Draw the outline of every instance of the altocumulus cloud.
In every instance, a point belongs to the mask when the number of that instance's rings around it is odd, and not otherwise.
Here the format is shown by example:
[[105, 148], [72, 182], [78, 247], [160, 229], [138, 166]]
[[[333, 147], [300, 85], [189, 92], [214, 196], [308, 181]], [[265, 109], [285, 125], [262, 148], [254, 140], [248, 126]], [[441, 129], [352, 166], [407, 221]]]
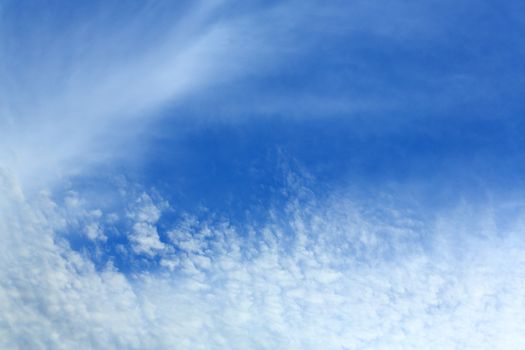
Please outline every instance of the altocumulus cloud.
[[[485, 210], [475, 210], [467, 206], [423, 220], [417, 214], [386, 206], [378, 206], [372, 214], [349, 196], [338, 195], [318, 203], [313, 196], [300, 196], [306, 188], [298, 188], [281, 215], [270, 211], [265, 223], [245, 222], [240, 226], [223, 219], [198, 219], [188, 214], [172, 227], [158, 228], [156, 221], [169, 206], [165, 201], [156, 202], [144, 193], [129, 199], [130, 206], [124, 215], [133, 229], [125, 234], [130, 243], [119, 254], [131, 254], [136, 261], [156, 255], [155, 266], [145, 270], [138, 267], [125, 274], [110, 262], [98, 268], [91, 254], [73, 249], [59, 232], [78, 221], [93, 224], [93, 213], [79, 204], [66, 213], [44, 192], [29, 201], [13, 179], [3, 171], [2, 178], [1, 229], [3, 245], [1, 280], [1, 344], [7, 348], [202, 348], [327, 348], [332, 349], [433, 348], [520, 348], [525, 342], [523, 324], [525, 259], [525, 248], [519, 239], [523, 212], [516, 216], [503, 232], [487, 222], [493, 220]], [[157, 230], [161, 231], [164, 241], [160, 242]], [[102, 228], [111, 224], [98, 222]]]
[[[482, 206], [469, 201], [447, 208], [412, 208], [388, 197], [402, 197], [396, 192], [364, 199], [342, 185], [320, 196], [299, 174], [285, 170], [285, 203], [270, 203], [262, 218], [234, 220], [221, 213], [184, 213], [184, 206], [164, 201], [162, 193], [123, 183], [109, 206], [83, 194], [83, 186], [68, 188], [72, 174], [89, 176], [92, 164], [117, 159], [124, 149], [132, 159], [139, 150], [122, 147], [152, 120], [162, 108], [237, 78], [261, 73], [295, 55], [307, 55], [327, 34], [367, 32], [393, 42], [419, 41], [421, 33], [438, 41], [442, 30], [428, 7], [416, 5], [370, 5], [357, 0], [348, 16], [337, 8], [291, 2], [268, 7], [253, 3], [257, 16], [245, 6], [237, 10], [220, 1], [193, 5], [189, 11], [154, 5], [122, 13], [126, 26], [109, 12], [97, 13], [70, 23], [68, 11], [58, 12], [64, 27], [39, 20], [19, 29], [9, 14], [25, 12], [11, 3], [1, 6], [0, 76], [6, 83], [0, 86], [0, 347], [8, 349], [439, 349], [517, 349], [525, 347], [525, 245], [523, 239], [524, 205], [497, 200]], [[312, 91], [299, 92], [305, 112], [292, 107], [297, 95], [291, 94], [280, 99], [270, 94], [251, 110], [272, 114], [275, 108], [296, 115], [367, 109], [382, 97], [367, 99], [356, 93], [351, 104], [338, 97], [309, 97]], [[362, 86], [375, 87], [377, 81], [360, 76]], [[318, 29], [292, 30], [293, 26], [311, 24]], [[463, 77], [469, 84], [476, 85], [476, 77]], [[162, 221], [175, 212], [178, 219]], [[384, 11], [393, 17], [383, 22]], [[407, 93], [399, 88], [393, 97]], [[235, 108], [246, 110], [246, 102]]]

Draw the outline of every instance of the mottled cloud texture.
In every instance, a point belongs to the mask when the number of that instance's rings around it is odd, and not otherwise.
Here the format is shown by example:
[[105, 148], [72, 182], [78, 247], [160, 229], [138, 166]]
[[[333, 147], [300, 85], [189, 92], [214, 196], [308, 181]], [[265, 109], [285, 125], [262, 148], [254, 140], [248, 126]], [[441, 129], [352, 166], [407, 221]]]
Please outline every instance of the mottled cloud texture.
[[132, 206], [126, 210], [132, 231], [122, 232], [130, 243], [117, 254], [132, 255], [137, 264], [141, 256], [158, 258], [155, 267], [146, 271], [138, 268], [127, 274], [118, 271], [111, 262], [96, 269], [92, 256], [72, 249], [60, 234], [68, 225], [96, 220], [107, 229], [106, 213], [95, 214], [78, 204], [65, 213], [45, 192], [29, 201], [14, 180], [2, 173], [1, 230], [3, 246], [0, 292], [1, 325], [0, 342], [4, 348], [182, 348], [203, 349], [216, 348], [365, 349], [474, 348], [519, 348], [524, 345], [523, 286], [525, 271], [525, 248], [520, 240], [523, 212], [504, 230], [489, 228], [492, 218], [485, 212], [466, 207], [438, 214], [431, 220], [419, 220], [417, 215], [387, 206], [378, 206], [372, 214], [349, 196], [337, 196], [319, 204], [312, 198], [299, 200], [292, 197], [283, 215], [270, 214], [264, 225], [246, 222], [240, 228], [223, 219], [201, 220], [187, 215], [172, 227], [163, 228], [164, 243], [159, 241], [157, 221], [167, 203], [155, 203], [145, 192], [129, 202]]
[[[202, 109], [199, 127], [205, 129], [212, 118], [223, 118], [225, 123], [251, 123], [253, 115], [325, 120], [335, 116], [351, 121], [369, 111], [378, 120], [370, 135], [397, 134], [404, 140], [405, 120], [431, 120], [440, 111], [504, 94], [507, 84], [491, 94], [494, 77], [483, 75], [488, 59], [465, 55], [470, 71], [457, 62], [446, 75], [439, 59], [429, 68], [421, 64], [418, 52], [449, 52], [469, 42], [469, 54], [483, 47], [463, 31], [451, 30], [473, 4], [464, 0], [450, 14], [445, 5], [354, 1], [350, 5], [292, 1], [265, 5], [255, 2], [242, 6], [223, 1], [176, 5], [164, 4], [112, 9], [110, 4], [77, 12], [59, 6], [18, 8], [12, 1], [0, 6], [0, 303], [0, 349], [525, 349], [525, 204], [515, 196], [493, 195], [466, 196], [433, 206], [414, 194], [414, 187], [437, 193], [448, 184], [421, 181], [377, 185], [374, 193], [360, 193], [343, 181], [325, 186], [306, 171], [290, 170], [295, 157], [282, 157], [283, 184], [267, 187], [281, 199], [264, 198], [256, 212], [249, 206], [230, 216], [225, 198], [223, 212], [204, 207], [195, 212], [167, 199], [171, 195], [148, 184], [129, 182], [118, 166], [146, 162], [151, 122], [170, 118], [184, 121], [190, 113], [166, 113], [190, 101]], [[438, 153], [430, 142], [424, 150], [414, 140], [417, 157]], [[410, 157], [398, 149], [389, 165]], [[240, 162], [240, 168], [262, 173], [262, 169]], [[491, 33], [481, 31], [482, 41], [492, 42]], [[342, 59], [349, 62], [345, 71], [336, 69]], [[179, 130], [166, 127], [165, 134], [178, 135]], [[456, 46], [446, 46], [447, 39], [457, 37]], [[364, 141], [357, 146], [367, 158]], [[344, 161], [345, 152], [332, 158]], [[397, 125], [384, 122], [399, 118]], [[392, 69], [390, 59], [400, 63]], [[510, 37], [508, 47], [518, 40]]]

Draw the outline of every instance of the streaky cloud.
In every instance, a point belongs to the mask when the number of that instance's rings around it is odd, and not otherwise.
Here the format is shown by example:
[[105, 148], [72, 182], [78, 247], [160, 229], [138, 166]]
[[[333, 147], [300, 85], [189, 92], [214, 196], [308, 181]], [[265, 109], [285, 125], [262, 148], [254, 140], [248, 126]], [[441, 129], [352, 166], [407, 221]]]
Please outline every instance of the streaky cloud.
[[[23, 43], [10, 45], [17, 33], [6, 23], [0, 35], [5, 43], [1, 47], [0, 72], [4, 83], [0, 91], [1, 115], [0, 119], [2, 152], [0, 160], [4, 166], [14, 171], [26, 182], [35, 181], [35, 171], [43, 184], [54, 176], [62, 176], [80, 171], [85, 164], [103, 161], [120, 152], [118, 146], [126, 145], [127, 155], [133, 154], [125, 140], [133, 135], [137, 138], [152, 119], [167, 105], [180, 101], [200, 90], [234, 79], [244, 72], [255, 70], [262, 64], [265, 57], [271, 62], [268, 24], [264, 24], [265, 11], [259, 14], [242, 13], [226, 18], [220, 15], [224, 12], [222, 1], [196, 3], [181, 16], [182, 9], [171, 9], [167, 6], [145, 6], [118, 27], [98, 18], [116, 18], [119, 7], [108, 13], [104, 8], [79, 23], [70, 24], [67, 30], [36, 21], [38, 27], [26, 35], [18, 34]], [[35, 42], [42, 51], [38, 57], [34, 57], [33, 51]], [[12, 64], [18, 58], [22, 58], [18, 64]], [[257, 46], [250, 42], [256, 40]]]

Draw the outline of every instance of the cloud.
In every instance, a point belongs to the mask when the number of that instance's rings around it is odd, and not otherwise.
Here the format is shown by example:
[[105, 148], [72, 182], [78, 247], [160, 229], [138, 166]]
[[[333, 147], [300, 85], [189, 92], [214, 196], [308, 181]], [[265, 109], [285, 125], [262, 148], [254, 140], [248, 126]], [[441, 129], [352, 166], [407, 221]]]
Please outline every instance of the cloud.
[[[265, 14], [233, 13], [227, 19], [223, 14], [228, 12], [226, 7], [219, 1], [195, 4], [184, 11], [167, 5], [145, 6], [138, 9], [102, 7], [97, 11], [92, 8], [75, 23], [59, 17], [56, 24], [34, 19], [34, 27], [16, 31], [16, 17], [29, 12], [14, 5], [5, 7], [5, 23], [0, 34], [3, 42], [0, 69], [5, 84], [0, 90], [0, 123], [2, 152], [0, 161], [28, 185], [37, 181], [33, 173], [38, 172], [41, 179], [38, 185], [45, 185], [55, 177], [78, 172], [87, 165], [114, 158], [125, 140], [142, 132], [145, 126], [168, 105], [179, 102], [198, 91], [236, 78], [241, 74], [257, 69], [265, 56], [267, 66], [271, 60], [267, 54], [269, 42], [263, 34], [268, 27], [258, 28]], [[126, 156], [139, 153], [141, 148], [131, 149], [132, 143], [127, 142]], [[257, 41], [259, 45], [251, 45], [249, 41]], [[59, 8], [54, 15], [60, 17]]]
[[[65, 213], [46, 192], [33, 199], [26, 198], [14, 179], [2, 172], [1, 231], [5, 249], [1, 259], [0, 299], [0, 345], [9, 348], [182, 348], [202, 349], [219, 347], [236, 348], [344, 349], [419, 348], [518, 348], [524, 344], [522, 283], [525, 273], [524, 246], [521, 239], [521, 213], [503, 230], [496, 226], [477, 235], [475, 230], [491, 226], [479, 220], [484, 216], [495, 222], [499, 215], [497, 210], [481, 211], [468, 204], [453, 210], [437, 213], [434, 221], [395, 207], [377, 207], [374, 214], [350, 195], [334, 194], [332, 198], [319, 202], [312, 196], [293, 196], [282, 216], [269, 216], [264, 224], [247, 222], [236, 224], [220, 218], [199, 219], [188, 214], [170, 228], [156, 225], [166, 204], [143, 193], [137, 196], [123, 217], [132, 230], [121, 232], [131, 241], [131, 261], [140, 261], [144, 256], [159, 259], [156, 267], [144, 269], [139, 266], [124, 274], [113, 262], [97, 268], [93, 255], [86, 251], [72, 249], [61, 233], [79, 214]], [[76, 194], [76, 213], [89, 213], [86, 201]], [[135, 239], [146, 231], [155, 232], [153, 241]]]
[[[479, 84], [476, 73], [471, 77], [437, 73], [433, 68], [422, 65], [416, 54], [410, 56], [414, 64], [407, 64], [397, 52], [401, 49], [426, 52], [429, 45], [448, 50], [439, 45], [448, 34], [441, 23], [450, 11], [453, 18], [459, 15], [445, 6], [357, 2], [331, 5], [293, 1], [267, 5], [255, 4], [233, 6], [226, 1], [196, 2], [188, 7], [165, 3], [138, 6], [124, 5], [88, 6], [84, 10], [70, 7], [6, 4], [2, 9], [3, 22], [0, 31], [0, 76], [5, 83], [0, 87], [0, 163], [18, 174], [25, 186], [44, 187], [57, 178], [87, 171], [91, 166], [120, 158], [140, 158], [148, 144], [149, 124], [171, 108], [194, 97], [202, 118], [246, 119], [255, 115], [280, 115], [288, 117], [325, 117], [331, 115], [350, 117], [357, 114], [407, 109], [406, 95], [414, 97], [407, 106], [413, 113], [416, 104], [426, 110], [436, 96], [422, 87], [422, 76], [440, 96], [438, 110], [443, 104], [443, 95], [464, 102], [465, 96], [454, 93], [450, 96], [445, 91], [469, 91], [470, 97]], [[393, 58], [395, 73], [404, 79], [385, 79], [382, 61], [372, 60], [376, 55]], [[363, 44], [372, 38], [377, 45], [377, 51]], [[173, 118], [186, 118], [184, 111], [177, 111]], [[409, 87], [399, 86], [403, 80], [413, 81]], [[176, 134], [179, 130], [162, 130], [168, 135]], [[27, 16], [26, 21], [16, 21], [20, 16]]]
[[[93, 163], [117, 157], [119, 149], [133, 156], [144, 143], [132, 148], [128, 142], [130, 135], [136, 136], [164, 106], [249, 72], [269, 67], [281, 56], [309, 54], [326, 32], [332, 34], [347, 17], [335, 6], [316, 13], [317, 6], [291, 2], [256, 12], [233, 10], [224, 2], [197, 5], [179, 17], [173, 8], [147, 7], [112, 25], [116, 12], [104, 12], [60, 25], [39, 21], [36, 29], [16, 36], [2, 23], [0, 75], [6, 83], [0, 89], [0, 236], [3, 246], [0, 256], [0, 347], [12, 349], [70, 349], [74, 348], [141, 349], [277, 348], [296, 349], [361, 349], [525, 348], [523, 209], [521, 204], [507, 212], [507, 203], [495, 201], [483, 207], [472, 203], [431, 213], [408, 210], [403, 204], [376, 198], [364, 200], [341, 188], [318, 199], [293, 173], [287, 174], [286, 207], [268, 207], [263, 221], [233, 221], [217, 212], [204, 217], [182, 213], [172, 222], [161, 221], [166, 212], [174, 213], [179, 209], [148, 193], [121, 188], [115, 207], [82, 196], [80, 187], [61, 197], [54, 186], [56, 178], [83, 172]], [[373, 12], [362, 2], [356, 2], [348, 33], [365, 32], [394, 41], [419, 40], [421, 33], [434, 33], [426, 21], [409, 21], [430, 15], [418, 7], [372, 5]], [[306, 95], [304, 109], [323, 111], [327, 100]], [[383, 13], [413, 14], [383, 21]], [[1, 5], [4, 18], [17, 8]], [[348, 111], [347, 104], [331, 105], [332, 110]], [[277, 109], [284, 111], [289, 104], [285, 97]], [[310, 30], [290, 30], [299, 23]], [[18, 37], [23, 44], [10, 46]]]
[[[344, 5], [337, 3], [331, 6], [294, 1], [264, 6], [258, 4], [233, 6], [226, 1], [196, 2], [189, 7], [166, 3], [132, 6], [128, 4], [99, 6], [95, 4], [86, 8], [28, 5], [7, 4], [2, 8], [4, 21], [0, 30], [0, 76], [5, 83], [0, 88], [0, 139], [2, 152], [0, 162], [17, 173], [24, 183], [39, 182], [34, 175], [38, 171], [41, 186], [57, 176], [79, 173], [90, 164], [103, 162], [118, 156], [134, 157], [144, 149], [147, 125], [169, 107], [184, 102], [187, 98], [198, 95], [206, 106], [203, 119], [224, 114], [238, 118], [256, 114], [312, 115], [349, 114], [366, 110], [382, 110], [399, 102], [398, 94], [404, 94], [406, 90], [387, 96], [383, 93], [385, 82], [373, 72], [361, 34], [367, 33], [388, 43], [424, 42], [427, 37], [436, 40], [443, 37], [434, 33], [439, 16], [423, 5], [393, 5], [382, 1], [375, 4], [360, 1]], [[380, 93], [365, 96], [354, 91], [338, 92], [341, 78], [352, 80], [352, 90], [373, 90]], [[279, 81], [269, 92], [260, 80], [268, 74]], [[338, 47], [358, 62], [342, 62], [338, 55], [332, 54]], [[234, 96], [233, 107], [225, 96]], [[350, 72], [346, 64], [356, 65]], [[21, 16], [27, 16], [26, 21], [17, 21]], [[296, 70], [302, 66], [309, 72]], [[322, 65], [312, 64], [312, 58]], [[396, 14], [385, 17], [384, 12]]]
[[[35, 200], [33, 208], [21, 195], [19, 186], [2, 172], [2, 190], [0, 232], [4, 246], [1, 262], [1, 282], [2, 316], [0, 320], [0, 343], [7, 348], [50, 348], [65, 349], [72, 348], [79, 344], [90, 347], [107, 343], [114, 347], [121, 345], [127, 347], [142, 347], [140, 336], [141, 311], [136, 309], [136, 296], [126, 278], [109, 267], [101, 273], [95, 271], [94, 265], [86, 258], [68, 248], [67, 243], [54, 233], [64, 226], [64, 218], [53, 209], [57, 206], [45, 195]], [[131, 311], [123, 314], [122, 309]]]

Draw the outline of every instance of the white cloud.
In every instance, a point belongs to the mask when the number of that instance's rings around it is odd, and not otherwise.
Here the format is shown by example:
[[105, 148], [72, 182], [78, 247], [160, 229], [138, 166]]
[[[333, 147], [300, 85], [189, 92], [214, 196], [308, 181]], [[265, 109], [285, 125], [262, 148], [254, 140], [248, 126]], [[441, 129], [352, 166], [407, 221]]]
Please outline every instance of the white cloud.
[[[115, 155], [115, 145], [126, 139], [125, 125], [131, 134], [144, 125], [153, 111], [204, 86], [223, 81], [264, 61], [258, 54], [266, 55], [272, 46], [258, 45], [272, 38], [280, 44], [288, 42], [271, 30], [275, 18], [281, 27], [305, 22], [283, 16], [282, 6], [261, 16], [215, 21], [215, 6], [199, 6], [185, 21], [156, 28], [167, 33], [162, 39], [132, 50], [134, 55], [124, 55], [139, 40], [129, 33], [140, 33], [140, 25], [130, 32], [96, 31], [86, 40], [65, 37], [55, 53], [49, 46], [49, 62], [33, 62], [24, 68], [35, 75], [17, 85], [0, 88], [0, 240], [0, 347], [10, 349], [146, 349], [275, 348], [298, 349], [464, 349], [525, 348], [525, 247], [523, 239], [523, 210], [503, 227], [496, 224], [500, 215], [492, 210], [462, 208], [448, 213], [436, 213], [437, 220], [423, 219], [401, 209], [376, 202], [365, 211], [359, 201], [345, 193], [318, 204], [306, 190], [293, 199], [283, 213], [270, 210], [266, 224], [200, 221], [191, 216], [165, 232], [158, 223], [167, 204], [144, 193], [131, 201], [125, 215], [105, 212], [73, 191], [60, 204], [48, 190], [38, 194], [26, 188], [38, 179], [47, 186], [56, 172], [72, 172], [72, 167]], [[120, 272], [111, 260], [100, 268], [89, 251], [69, 247], [70, 227], [87, 236], [96, 248], [105, 247], [113, 238], [105, 225], [115, 230], [118, 220], [127, 220], [120, 232], [128, 242], [120, 242], [110, 254], [124, 255], [133, 262], [145, 258], [159, 258], [158, 266], [144, 271], [129, 265], [131, 272]], [[61, 69], [44, 70], [68, 53], [60, 50], [78, 46], [91, 53]], [[399, 25], [396, 21], [376, 29], [380, 33], [392, 33]], [[5, 78], [7, 59], [2, 55], [0, 71]], [[104, 51], [114, 43], [122, 43], [122, 49]], [[49, 44], [46, 32], [37, 38]]]
[[[488, 227], [486, 220], [493, 221], [498, 218], [497, 210], [474, 210], [470, 204], [435, 216], [439, 219], [427, 222], [393, 207], [376, 208], [382, 215], [372, 214], [351, 197], [339, 195], [323, 203], [306, 200], [292, 200], [284, 219], [271, 219], [261, 227], [248, 222], [240, 226], [223, 221], [199, 221], [189, 216], [166, 234], [167, 242], [159, 242], [157, 222], [163, 213], [152, 208], [165, 205], [142, 193], [131, 207], [136, 214], [129, 216], [131, 230], [127, 234], [136, 253], [156, 254], [162, 257], [157, 270], [133, 270], [128, 274], [120, 273], [111, 263], [98, 270], [88, 254], [72, 251], [58, 232], [76, 217], [60, 209], [45, 192], [36, 200], [25, 199], [17, 183], [4, 173], [0, 187], [2, 191], [0, 226], [4, 250], [0, 262], [0, 346], [8, 348], [159, 348], [206, 349], [211, 348], [368, 349], [519, 348], [524, 345], [525, 303], [525, 245], [521, 237], [521, 214], [502, 230], [496, 226], [479, 236], [475, 227]], [[427, 226], [426, 237], [421, 237], [412, 227]], [[149, 239], [133, 241], [138, 229]], [[77, 203], [86, 202], [77, 194]], [[363, 235], [375, 239], [363, 241]]]
[[133, 250], [137, 253], [144, 253], [151, 256], [155, 255], [156, 251], [164, 249], [164, 244], [160, 240], [156, 227], [151, 224], [144, 222], [138, 222], [133, 225], [133, 231], [130, 237], [132, 244]]
[[[108, 24], [104, 19], [126, 15], [117, 10], [110, 12], [103, 8], [67, 30], [56, 31], [54, 26], [36, 20], [30, 36], [10, 28], [7, 19], [0, 31], [0, 43], [21, 40], [17, 51], [7, 44], [0, 44], [0, 71], [4, 84], [0, 89], [0, 164], [16, 172], [26, 186], [45, 186], [57, 177], [76, 173], [86, 169], [86, 165], [111, 159], [117, 155], [131, 156], [142, 151], [139, 145], [128, 142], [125, 148], [121, 147], [125, 140], [140, 134], [157, 113], [169, 104], [179, 102], [198, 91], [236, 78], [244, 72], [254, 70], [263, 63], [263, 54], [270, 43], [262, 34], [270, 27], [257, 27], [264, 22], [264, 12], [255, 15], [249, 14], [225, 17], [220, 15], [229, 8], [219, 2], [197, 2], [181, 15], [181, 9], [171, 9], [172, 14], [162, 6], [145, 6], [123, 26]], [[45, 47], [45, 53], [35, 58], [32, 51], [35, 45]], [[6, 12], [6, 19], [16, 18], [17, 13]], [[5, 11], [16, 11], [16, 7], [7, 6]]]
[[106, 242], [107, 238], [103, 232], [99, 224], [95, 223], [91, 223], [86, 226], [84, 231], [85, 231], [86, 236], [91, 240], [102, 240]]
[[15, 183], [2, 181], [0, 232], [3, 244], [0, 262], [1, 269], [0, 288], [1, 309], [0, 324], [0, 343], [2, 348], [21, 349], [36, 349], [40, 348], [69, 349], [79, 346], [86, 347], [103, 347], [107, 343], [111, 347], [139, 348], [148, 347], [141, 334], [145, 316], [141, 310], [137, 308], [137, 298], [131, 286], [124, 276], [109, 267], [102, 271], [97, 272], [90, 260], [72, 251], [62, 239], [55, 234], [55, 230], [63, 226], [62, 219], [48, 216], [48, 208], [55, 205], [46, 197], [40, 198], [34, 207], [20, 197]]
[[[393, 4], [383, 1], [373, 4], [362, 1], [351, 3], [343, 12], [338, 5], [328, 6], [297, 1], [289, 1], [271, 6], [256, 6], [253, 12], [242, 6], [236, 7], [222, 1], [195, 2], [185, 11], [172, 4], [138, 7], [130, 15], [129, 8], [95, 7], [80, 16], [78, 23], [60, 17], [48, 22], [35, 18], [27, 33], [16, 29], [16, 6], [5, 6], [3, 15], [6, 20], [0, 31], [0, 76], [5, 83], [0, 88], [0, 163], [16, 172], [25, 185], [46, 185], [54, 178], [86, 170], [86, 164], [106, 161], [118, 155], [130, 157], [143, 151], [144, 140], [138, 136], [162, 109], [170, 104], [176, 104], [197, 93], [244, 76], [262, 75], [274, 67], [292, 57], [295, 63], [305, 55], [317, 52], [324, 39], [343, 34], [366, 32], [391, 40], [421, 40], [421, 35], [434, 37], [436, 16], [428, 7], [415, 4]], [[261, 96], [259, 87], [256, 95], [227, 107], [226, 115], [231, 116], [239, 106], [243, 115], [283, 113], [287, 115], [335, 114], [386, 106], [385, 96], [335, 96], [306, 91], [286, 96], [280, 90]], [[213, 115], [228, 104], [223, 100], [214, 100]], [[222, 98], [221, 94], [215, 93], [204, 98]], [[385, 19], [382, 12], [398, 14]], [[245, 100], [250, 101], [247, 113]], [[237, 86], [231, 94], [238, 95]], [[137, 142], [128, 142], [134, 137]]]

